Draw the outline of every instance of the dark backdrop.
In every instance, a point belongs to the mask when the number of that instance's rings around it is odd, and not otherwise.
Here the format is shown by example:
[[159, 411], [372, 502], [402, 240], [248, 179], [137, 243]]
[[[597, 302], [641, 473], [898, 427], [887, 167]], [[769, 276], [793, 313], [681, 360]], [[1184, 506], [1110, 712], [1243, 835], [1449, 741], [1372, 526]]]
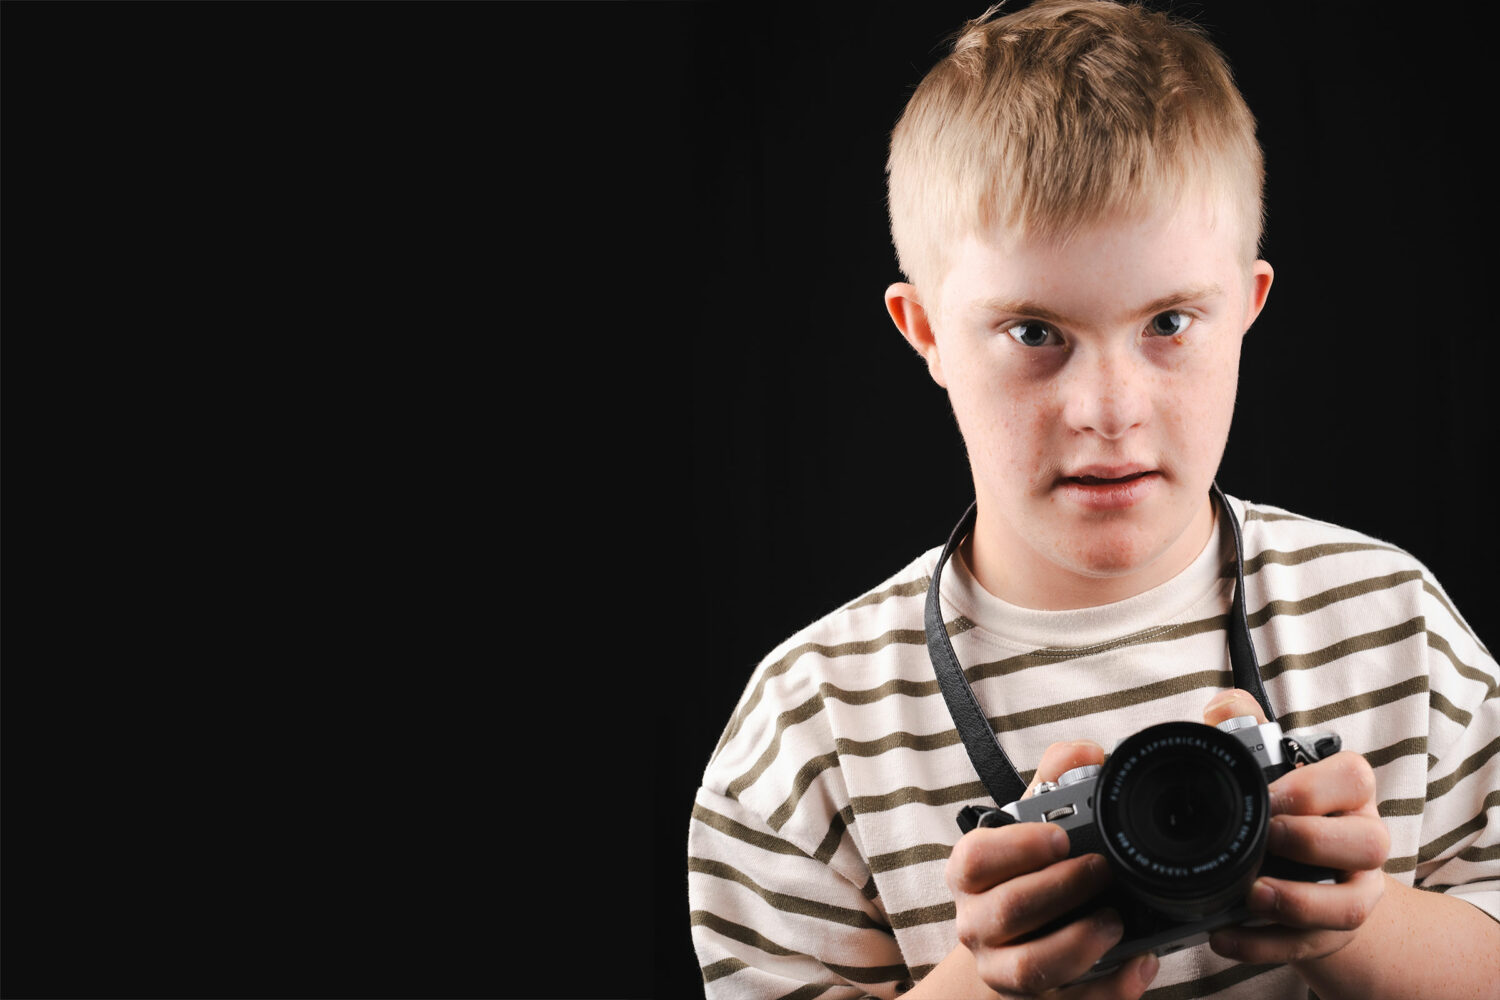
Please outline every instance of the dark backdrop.
[[[701, 991], [687, 931], [685, 840], [695, 782], [756, 661], [776, 643], [942, 540], [972, 494], [947, 402], [886, 318], [880, 293], [897, 274], [883, 208], [884, 143], [906, 97], [974, 4], [831, 4], [5, 5], [7, 472], [5, 995], [691, 997]], [[1261, 128], [1268, 159], [1272, 298], [1245, 345], [1240, 398], [1220, 481], [1231, 493], [1343, 523], [1405, 546], [1427, 562], [1481, 635], [1491, 638], [1494, 585], [1491, 194], [1476, 141], [1493, 94], [1480, 80], [1480, 36], [1405, 4], [1379, 20], [1363, 4], [1295, 4], [1295, 21], [1269, 20], [1261, 3], [1184, 4], [1226, 49]]]

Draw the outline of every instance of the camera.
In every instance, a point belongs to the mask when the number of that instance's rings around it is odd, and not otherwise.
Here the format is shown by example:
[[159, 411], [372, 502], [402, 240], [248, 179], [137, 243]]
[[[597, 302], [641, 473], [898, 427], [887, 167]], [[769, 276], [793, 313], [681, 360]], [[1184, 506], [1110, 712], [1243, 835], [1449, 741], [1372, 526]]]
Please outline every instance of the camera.
[[1121, 741], [1100, 765], [1081, 766], [1036, 786], [1031, 796], [994, 808], [968, 807], [959, 817], [960, 828], [1005, 826], [1015, 822], [1047, 822], [1059, 825], [1071, 840], [1070, 857], [1101, 852], [1114, 871], [1113, 885], [1107, 894], [1037, 933], [1044, 934], [1104, 905], [1116, 907], [1125, 925], [1124, 938], [1075, 983], [1100, 977], [1147, 950], [1161, 956], [1204, 941], [1213, 930], [1249, 919], [1244, 898], [1258, 875], [1312, 882], [1330, 882], [1337, 873], [1265, 853], [1270, 819], [1267, 785], [1300, 763], [1311, 763], [1337, 752], [1341, 742], [1335, 734], [1314, 734], [1300, 740], [1285, 736], [1277, 723], [1259, 723], [1254, 716], [1241, 716], [1213, 726], [1190, 722], [1171, 722], [1148, 727]]

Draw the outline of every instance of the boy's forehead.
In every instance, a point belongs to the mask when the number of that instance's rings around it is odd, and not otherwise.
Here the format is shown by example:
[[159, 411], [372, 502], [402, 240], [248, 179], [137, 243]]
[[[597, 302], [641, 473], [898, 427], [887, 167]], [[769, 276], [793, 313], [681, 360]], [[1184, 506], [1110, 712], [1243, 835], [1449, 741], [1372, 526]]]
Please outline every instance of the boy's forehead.
[[1035, 233], [1004, 224], [969, 232], [951, 245], [941, 294], [945, 307], [990, 307], [1010, 300], [1045, 305], [1047, 298], [1097, 305], [1124, 294], [1143, 303], [1192, 291], [1226, 290], [1237, 283], [1233, 278], [1248, 265], [1234, 213], [1209, 200], [1193, 199], [1140, 212], [1124, 213], [1062, 233]]

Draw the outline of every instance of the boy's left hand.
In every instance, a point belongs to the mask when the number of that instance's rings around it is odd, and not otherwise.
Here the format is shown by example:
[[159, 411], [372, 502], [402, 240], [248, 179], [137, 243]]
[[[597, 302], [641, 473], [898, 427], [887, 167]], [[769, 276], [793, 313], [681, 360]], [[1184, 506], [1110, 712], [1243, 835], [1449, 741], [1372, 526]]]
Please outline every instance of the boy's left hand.
[[[1348, 944], [1373, 911], [1383, 893], [1386, 879], [1381, 870], [1389, 849], [1389, 835], [1377, 812], [1374, 772], [1360, 754], [1345, 751], [1290, 772], [1270, 785], [1271, 807], [1268, 851], [1297, 861], [1342, 871], [1337, 883], [1328, 885], [1263, 877], [1256, 880], [1249, 893], [1249, 906], [1255, 916], [1272, 922], [1270, 926], [1226, 928], [1210, 936], [1210, 947], [1220, 955], [1247, 963], [1298, 962], [1326, 957]], [[1236, 716], [1253, 715], [1264, 723], [1264, 713], [1251, 694], [1236, 690], [1217, 695], [1204, 710], [1204, 722], [1212, 726]]]

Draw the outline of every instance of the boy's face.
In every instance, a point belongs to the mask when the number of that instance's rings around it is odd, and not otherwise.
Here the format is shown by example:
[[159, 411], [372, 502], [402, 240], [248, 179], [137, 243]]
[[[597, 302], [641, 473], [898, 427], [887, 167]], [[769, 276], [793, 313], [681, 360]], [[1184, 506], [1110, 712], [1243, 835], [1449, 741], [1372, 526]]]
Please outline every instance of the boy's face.
[[930, 313], [913, 286], [898, 283], [887, 292], [887, 305], [900, 330], [927, 361], [934, 380], [946, 387], [970, 457], [980, 509], [967, 557], [981, 585], [1011, 603], [1038, 608], [1088, 607], [1123, 599], [1165, 582], [1190, 564], [1212, 535], [1214, 512], [1208, 492], [1225, 448], [1233, 410], [1242, 337], [1265, 302], [1273, 272], [1263, 260], [1246, 267], [1237, 230], [1222, 219], [1217, 227], [1207, 198], [1161, 207], [1144, 219], [1121, 219], [1085, 229], [1064, 245], [999, 231], [957, 246]]

